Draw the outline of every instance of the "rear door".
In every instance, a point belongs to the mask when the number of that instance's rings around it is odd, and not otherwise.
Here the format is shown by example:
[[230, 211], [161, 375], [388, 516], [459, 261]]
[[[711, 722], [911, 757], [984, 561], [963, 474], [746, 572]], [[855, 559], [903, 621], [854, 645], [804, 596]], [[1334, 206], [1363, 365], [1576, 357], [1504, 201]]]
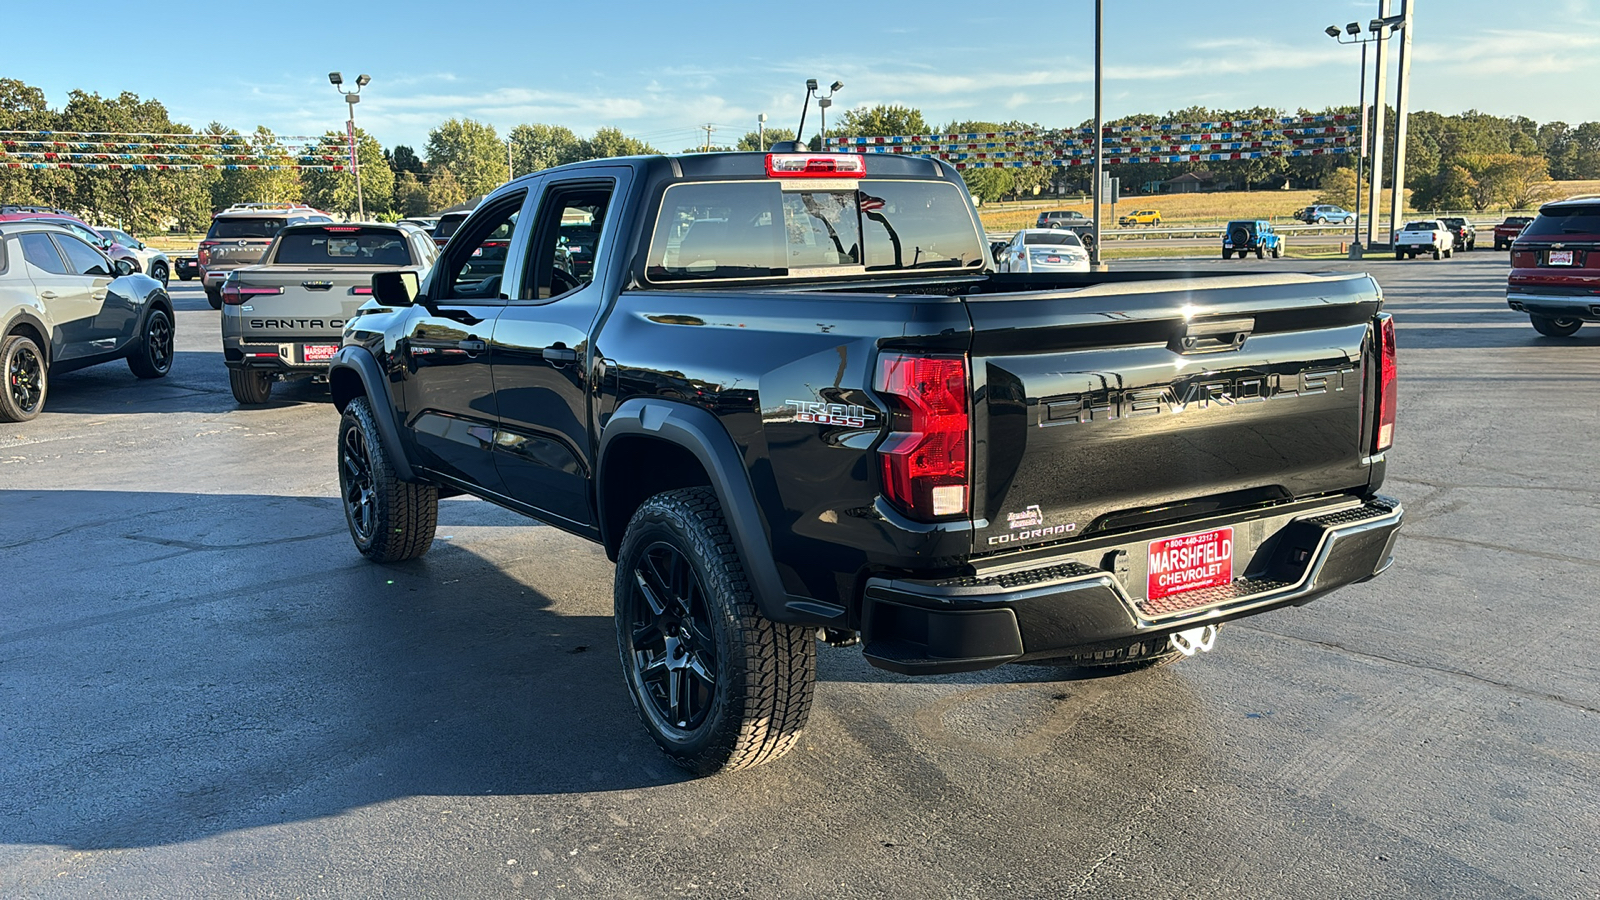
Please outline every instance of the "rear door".
[[[625, 195], [630, 171], [625, 167], [587, 168], [582, 178], [547, 181], [530, 233], [531, 239], [515, 295], [495, 325], [492, 366], [500, 418], [496, 460], [508, 494], [562, 525], [581, 531], [593, 529], [595, 520], [592, 498], [593, 427], [589, 400], [598, 359], [588, 341], [596, 319], [616, 285], [604, 284], [605, 255], [612, 251], [617, 213], [613, 199]], [[570, 251], [574, 231], [587, 236], [585, 258], [575, 258]]]
[[1368, 483], [1370, 436], [1361, 416], [1371, 323], [1380, 303], [1375, 283], [1365, 276], [1329, 277], [1287, 275], [1261, 286], [1208, 287], [1203, 280], [1108, 284], [1073, 291], [974, 298], [968, 304], [975, 328], [971, 353], [976, 402], [975, 506], [977, 553], [1199, 516], [1204, 513], [1358, 488]]
[[[493, 457], [498, 411], [490, 365], [489, 343], [496, 321], [506, 306], [506, 290], [515, 290], [514, 283], [508, 283], [505, 262], [508, 245], [526, 246], [526, 237], [517, 230], [527, 192], [517, 190], [474, 212], [435, 266], [424, 293], [433, 309], [415, 305], [401, 349], [406, 365], [407, 432], [424, 466], [492, 493], [505, 492]], [[499, 252], [485, 252], [486, 244], [500, 244]]]
[[52, 361], [66, 361], [94, 354], [100, 336], [96, 329], [96, 320], [109, 278], [100, 279], [77, 274], [48, 232], [25, 232], [18, 236], [26, 269], [37, 295], [47, 308], [53, 329], [50, 352]]

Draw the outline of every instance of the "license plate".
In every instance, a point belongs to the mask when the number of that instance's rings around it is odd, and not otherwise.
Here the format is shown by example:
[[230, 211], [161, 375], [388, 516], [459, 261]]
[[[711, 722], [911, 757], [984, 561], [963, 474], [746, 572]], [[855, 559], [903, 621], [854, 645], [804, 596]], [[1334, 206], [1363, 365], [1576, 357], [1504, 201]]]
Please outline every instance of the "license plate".
[[1048, 263], [1061, 263], [1061, 257], [1057, 256], [1048, 256], [1045, 261]]
[[1547, 265], [1554, 266], [1570, 266], [1574, 264], [1574, 251], [1570, 250], [1562, 250], [1560, 251], [1549, 251], [1547, 261]]
[[1153, 542], [1148, 545], [1148, 572], [1147, 597], [1154, 600], [1189, 591], [1225, 585], [1233, 581], [1233, 527], [1227, 527]]
[[304, 345], [302, 352], [302, 362], [328, 362], [338, 350], [338, 345]]

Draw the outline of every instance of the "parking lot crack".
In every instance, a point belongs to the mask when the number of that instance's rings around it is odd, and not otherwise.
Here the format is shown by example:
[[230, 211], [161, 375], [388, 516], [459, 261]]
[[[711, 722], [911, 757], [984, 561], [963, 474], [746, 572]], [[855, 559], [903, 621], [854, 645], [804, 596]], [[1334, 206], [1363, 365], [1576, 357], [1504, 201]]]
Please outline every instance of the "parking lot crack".
[[1462, 669], [1397, 658], [1376, 652], [1359, 650], [1337, 642], [1295, 636], [1241, 622], [1234, 622], [1229, 627], [1245, 629], [1297, 643], [1339, 651], [1355, 657], [1464, 678], [1488, 686], [1497, 688], [1529, 698], [1543, 700], [1585, 713], [1600, 714], [1600, 709], [1570, 698], [1486, 677]]
[[230, 551], [301, 542], [326, 538], [345, 533], [345, 529], [341, 529], [306, 535], [268, 539], [236, 544], [206, 544], [170, 538], [164, 538], [134, 534], [122, 535], [126, 539], [179, 549], [188, 552]]
[[1555, 561], [1566, 562], [1593, 567], [1600, 567], [1600, 560], [1509, 546], [1460, 538], [1407, 533], [1402, 536], [1405, 541], [1418, 541], [1439, 543], [1505, 552]]

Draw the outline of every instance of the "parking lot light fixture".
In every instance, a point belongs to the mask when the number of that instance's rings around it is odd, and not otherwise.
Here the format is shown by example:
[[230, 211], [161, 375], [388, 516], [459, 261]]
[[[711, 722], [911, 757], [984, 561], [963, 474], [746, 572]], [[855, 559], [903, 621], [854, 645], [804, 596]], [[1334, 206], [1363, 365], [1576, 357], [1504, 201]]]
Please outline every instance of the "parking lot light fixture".
[[818, 91], [818, 81], [813, 78], [806, 81], [806, 94], [802, 108], [802, 115], [795, 136], [795, 143], [803, 142], [803, 132], [804, 124], [812, 95]]
[[333, 72], [329, 74], [330, 83], [334, 85], [346, 102], [348, 111], [346, 126], [350, 163], [355, 179], [358, 198], [358, 216], [360, 220], [365, 221], [364, 200], [360, 173], [356, 133], [354, 119], [355, 106], [359, 102], [361, 89], [371, 82], [371, 77], [365, 73], [358, 75], [355, 89], [347, 91], [342, 87], [343, 81], [341, 73]]
[[1340, 35], [1340, 30], [1335, 26], [1330, 26], [1324, 30], [1331, 38], [1338, 38]]
[[839, 90], [845, 85], [840, 81], [836, 80], [829, 88], [830, 93], [824, 96], [818, 96], [818, 102], [821, 118], [821, 137], [825, 145], [827, 137], [826, 126], [826, 109], [831, 107], [833, 94]]

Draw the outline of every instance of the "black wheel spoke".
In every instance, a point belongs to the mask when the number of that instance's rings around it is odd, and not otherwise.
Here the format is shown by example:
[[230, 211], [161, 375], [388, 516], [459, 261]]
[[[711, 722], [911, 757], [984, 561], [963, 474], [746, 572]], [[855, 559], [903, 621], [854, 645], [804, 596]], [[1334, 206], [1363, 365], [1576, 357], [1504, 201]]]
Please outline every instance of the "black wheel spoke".
[[651, 707], [655, 718], [675, 729], [694, 730], [704, 723], [710, 711], [717, 681], [714, 630], [708, 617], [704, 589], [693, 565], [681, 551], [665, 543], [657, 543], [636, 557], [632, 574], [633, 589], [626, 634], [631, 644], [635, 679], [640, 697]]

